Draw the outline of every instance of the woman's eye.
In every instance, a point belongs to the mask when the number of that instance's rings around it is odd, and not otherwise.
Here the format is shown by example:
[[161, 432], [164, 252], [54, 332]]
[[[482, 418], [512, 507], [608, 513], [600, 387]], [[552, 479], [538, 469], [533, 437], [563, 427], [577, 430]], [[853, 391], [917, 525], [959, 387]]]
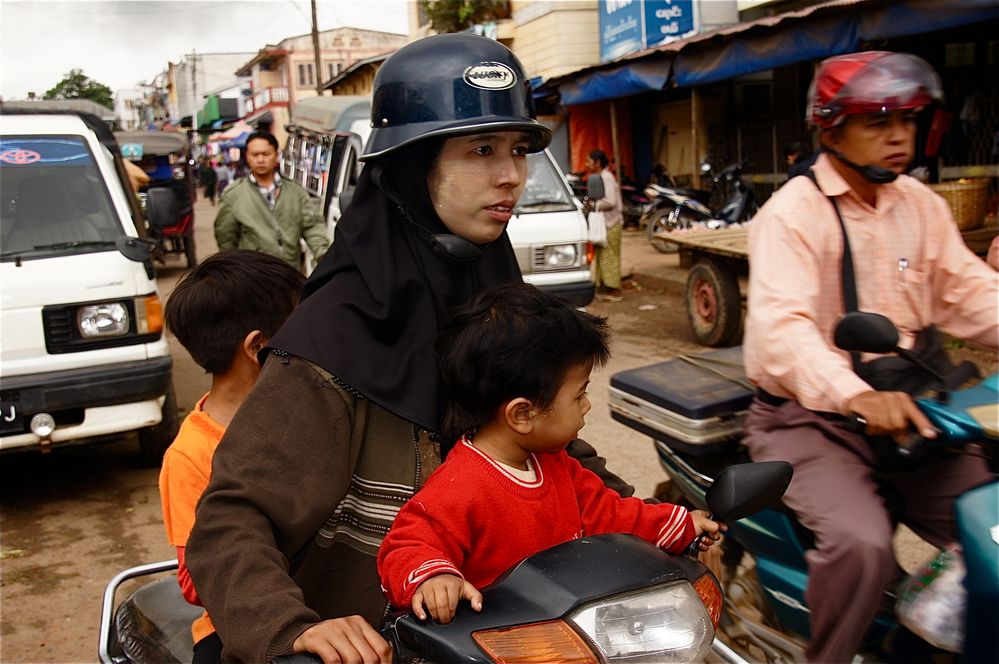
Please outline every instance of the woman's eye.
[[483, 156], [489, 155], [493, 153], [493, 147], [490, 145], [483, 145], [473, 149], [473, 153]]
[[525, 157], [528, 153], [528, 146], [525, 145], [521, 146], [516, 146], [513, 150], [513, 154], [518, 157]]

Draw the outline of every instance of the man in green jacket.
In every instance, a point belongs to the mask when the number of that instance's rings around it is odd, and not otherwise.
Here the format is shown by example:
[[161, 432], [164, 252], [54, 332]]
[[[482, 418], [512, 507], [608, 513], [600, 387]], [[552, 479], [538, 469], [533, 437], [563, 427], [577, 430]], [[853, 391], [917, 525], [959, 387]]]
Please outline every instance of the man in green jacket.
[[280, 178], [276, 171], [278, 164], [278, 141], [268, 132], [256, 131], [247, 138], [245, 156], [251, 174], [229, 185], [223, 194], [214, 226], [216, 240], [220, 250], [233, 249], [257, 250], [282, 258], [297, 268], [300, 264], [300, 238], [304, 240], [318, 263], [326, 253], [329, 243], [319, 200], [295, 182]]

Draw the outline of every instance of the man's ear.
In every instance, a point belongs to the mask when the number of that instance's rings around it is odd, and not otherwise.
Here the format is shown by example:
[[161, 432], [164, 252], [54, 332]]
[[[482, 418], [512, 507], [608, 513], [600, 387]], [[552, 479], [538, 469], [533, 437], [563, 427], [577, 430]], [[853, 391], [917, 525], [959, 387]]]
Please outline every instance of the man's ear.
[[241, 348], [244, 355], [254, 364], [259, 365], [258, 354], [266, 344], [268, 339], [261, 330], [253, 330], [244, 338]]
[[538, 414], [531, 401], [523, 397], [517, 397], [507, 402], [503, 408], [503, 416], [508, 427], [518, 433], [525, 435], [532, 433], [534, 418]]

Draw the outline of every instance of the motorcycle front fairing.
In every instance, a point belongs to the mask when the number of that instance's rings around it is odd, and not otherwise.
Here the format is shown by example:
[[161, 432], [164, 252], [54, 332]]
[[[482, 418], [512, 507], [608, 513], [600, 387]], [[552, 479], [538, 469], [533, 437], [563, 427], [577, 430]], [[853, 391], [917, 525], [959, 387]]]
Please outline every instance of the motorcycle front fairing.
[[[671, 585], [685, 588], [691, 599], [680, 617], [674, 616], [673, 628], [687, 640], [697, 640], [689, 646], [695, 661], [706, 653], [714, 638], [712, 621], [690, 584], [709, 573], [701, 563], [688, 558], [671, 556], [650, 544], [630, 535], [615, 534], [589, 537], [561, 544], [527, 558], [488, 587], [483, 590], [483, 610], [476, 613], [466, 601], [459, 604], [455, 618], [445, 626], [431, 620], [419, 621], [411, 613], [392, 619], [383, 632], [403, 661], [414, 659], [441, 662], [495, 662], [478, 644], [474, 635], [489, 631], [562, 620], [579, 634], [595, 654], [601, 649], [578, 623], [587, 620], [608, 623], [607, 616], [615, 610], [606, 608], [606, 601], [631, 593], [631, 598]], [[618, 613], [614, 619], [625, 619], [633, 635], [640, 639], [643, 630], [664, 629], [662, 625], [652, 625], [648, 615], [631, 617]], [[632, 652], [628, 661], [643, 661]], [[594, 610], [587, 610], [595, 604], [602, 604]]]

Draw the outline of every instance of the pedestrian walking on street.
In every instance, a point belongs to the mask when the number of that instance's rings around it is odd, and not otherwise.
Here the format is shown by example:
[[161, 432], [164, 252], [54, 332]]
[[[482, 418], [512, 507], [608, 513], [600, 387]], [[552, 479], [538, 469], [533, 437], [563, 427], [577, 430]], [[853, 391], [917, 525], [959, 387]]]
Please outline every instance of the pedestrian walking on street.
[[203, 157], [200, 166], [200, 182], [204, 189], [205, 197], [210, 200], [213, 206], [215, 205], [217, 180], [217, 174], [212, 164], [207, 159]]
[[216, 241], [220, 250], [237, 249], [258, 250], [281, 258], [298, 268], [301, 261], [300, 240], [304, 240], [318, 263], [323, 258], [330, 244], [328, 238], [319, 200], [294, 181], [282, 179], [276, 171], [279, 159], [278, 142], [270, 133], [256, 131], [247, 138], [245, 156], [250, 169], [249, 175], [228, 185], [222, 198], [214, 226]]
[[[412, 42], [389, 57], [375, 76], [372, 110], [373, 126], [353, 200], [338, 223], [336, 243], [306, 284], [301, 304], [269, 344], [258, 381], [232, 421], [214, 457], [212, 472], [185, 554], [198, 593], [220, 634], [226, 659], [260, 663], [292, 652], [312, 652], [327, 661], [391, 662], [392, 650], [378, 632], [387, 607], [376, 569], [377, 551], [397, 512], [439, 464], [443, 389], [432, 346], [449, 310], [490, 286], [523, 280], [505, 229], [527, 180], [527, 154], [544, 150], [552, 132], [536, 121], [529, 81], [518, 59], [500, 42], [469, 34], [445, 34]], [[567, 450], [625, 496], [634, 490], [607, 473], [592, 448], [576, 438]], [[260, 141], [250, 138], [248, 150], [252, 167]]]
[[621, 191], [616, 179], [608, 168], [609, 160], [602, 150], [593, 150], [587, 158], [586, 166], [590, 173], [589, 178], [601, 178], [603, 186], [603, 197], [592, 201], [593, 209], [603, 214], [607, 230], [607, 241], [605, 245], [596, 247], [596, 282], [599, 301], [618, 302], [624, 298], [621, 289], [621, 242], [623, 217]]

